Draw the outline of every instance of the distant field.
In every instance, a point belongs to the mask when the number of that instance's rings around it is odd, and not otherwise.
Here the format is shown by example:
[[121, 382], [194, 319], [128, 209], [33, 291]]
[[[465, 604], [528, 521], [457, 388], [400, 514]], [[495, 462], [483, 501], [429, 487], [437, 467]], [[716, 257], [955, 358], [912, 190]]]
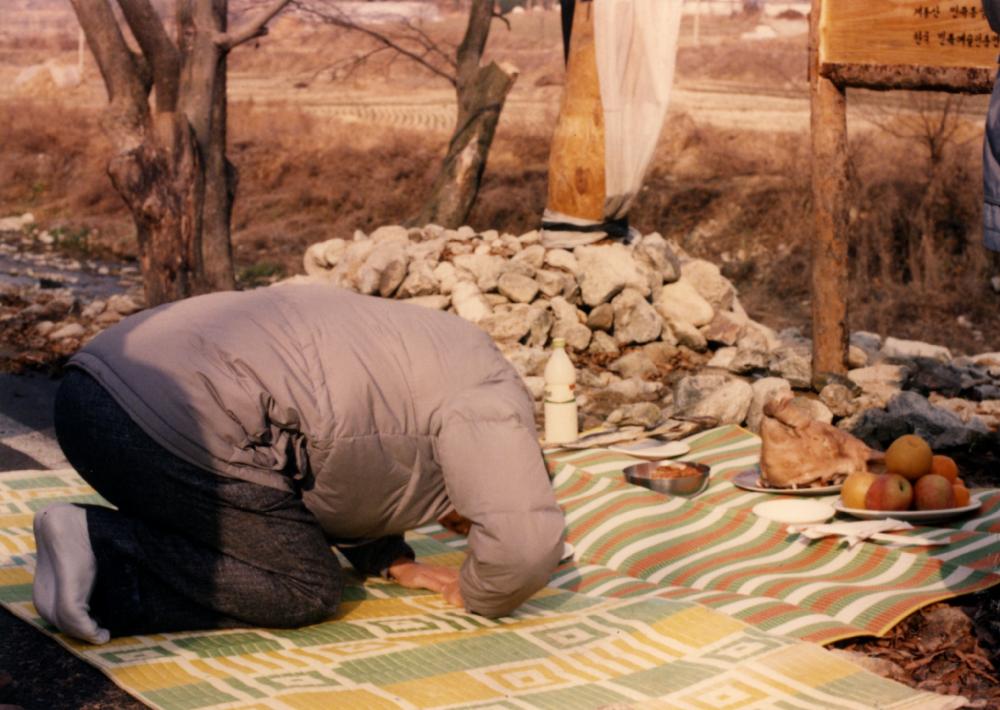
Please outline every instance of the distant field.
[[[230, 155], [241, 175], [234, 219], [234, 244], [241, 269], [266, 262], [291, 274], [301, 269], [301, 256], [308, 243], [408, 219], [426, 193], [455, 117], [451, 86], [410, 63], [381, 56], [349, 73], [344, 67], [369, 47], [361, 36], [286, 18], [258, 43], [236, 50], [230, 60]], [[630, 217], [642, 231], [660, 231], [693, 253], [718, 261], [737, 283], [751, 314], [767, 323], [808, 327], [808, 255], [811, 225], [809, 117], [804, 20], [702, 14], [696, 40], [693, 16], [684, 17], [671, 111], [644, 190]], [[981, 198], [979, 154], [986, 97], [969, 97], [957, 103], [945, 96], [851, 92], [852, 326], [946, 343], [959, 351], [1000, 350], [1000, 308], [988, 282], [1000, 264], [979, 246]], [[134, 251], [131, 223], [103, 172], [108, 153], [97, 123], [106, 98], [91, 57], [85, 56], [83, 85], [64, 89], [44, 77], [14, 85], [26, 67], [48, 61], [71, 67], [77, 64], [77, 35], [62, 0], [30, 18], [14, 12], [0, 35], [0, 133], [6, 170], [0, 174], [0, 215], [32, 210], [44, 223], [96, 230], [93, 245], [124, 256]], [[549, 141], [562, 90], [562, 54], [557, 12], [531, 12], [510, 16], [510, 28], [494, 23], [488, 56], [516, 64], [521, 73], [508, 100], [471, 224], [520, 233], [536, 226], [544, 204]], [[457, 45], [465, 25], [462, 16], [449, 15], [421, 27], [445, 47]], [[777, 28], [770, 39], [744, 40], [761, 26]], [[13, 33], [10, 28], [46, 27], [44, 36]], [[933, 164], [928, 158], [930, 145], [939, 146]]]

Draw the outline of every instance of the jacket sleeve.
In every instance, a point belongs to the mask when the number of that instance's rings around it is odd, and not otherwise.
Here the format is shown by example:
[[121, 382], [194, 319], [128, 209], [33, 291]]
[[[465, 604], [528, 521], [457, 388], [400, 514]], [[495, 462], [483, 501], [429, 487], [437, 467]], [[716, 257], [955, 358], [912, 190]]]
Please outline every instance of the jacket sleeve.
[[[990, 99], [983, 139], [983, 179], [984, 201], [983, 226], [984, 244], [989, 250], [1000, 251], [1000, 74], [995, 81]], [[990, 5], [989, 1], [983, 5]]]
[[470, 520], [469, 553], [460, 572], [460, 588], [468, 611], [494, 618], [508, 614], [547, 583], [562, 554], [564, 519], [553, 493], [535, 431], [531, 399], [518, 381], [507, 380], [479, 386], [464, 393], [444, 409], [437, 439], [437, 452], [448, 494], [457, 512]]
[[358, 573], [364, 576], [386, 576], [389, 567], [397, 558], [406, 557], [412, 560], [416, 557], [411, 547], [406, 543], [401, 535], [393, 535], [377, 539], [353, 543], [341, 541], [332, 541], [338, 550], [344, 555]]
[[982, 7], [985, 15], [991, 28], [994, 32], [1000, 32], [1000, 0], [982, 0]]

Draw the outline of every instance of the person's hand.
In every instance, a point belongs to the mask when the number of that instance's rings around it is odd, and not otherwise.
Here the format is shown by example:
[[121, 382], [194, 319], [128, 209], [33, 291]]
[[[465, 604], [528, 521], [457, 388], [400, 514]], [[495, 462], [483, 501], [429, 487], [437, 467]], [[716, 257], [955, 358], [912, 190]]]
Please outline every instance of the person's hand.
[[458, 570], [443, 566], [420, 563], [405, 557], [401, 557], [394, 561], [388, 568], [389, 577], [405, 587], [415, 589], [425, 589], [439, 593], [443, 593], [447, 586], [453, 583], [457, 586], [459, 574]]
[[459, 580], [456, 578], [453, 582], [449, 582], [444, 588], [441, 593], [446, 602], [460, 608], [464, 608], [465, 606], [463, 597], [462, 597], [459, 585]]

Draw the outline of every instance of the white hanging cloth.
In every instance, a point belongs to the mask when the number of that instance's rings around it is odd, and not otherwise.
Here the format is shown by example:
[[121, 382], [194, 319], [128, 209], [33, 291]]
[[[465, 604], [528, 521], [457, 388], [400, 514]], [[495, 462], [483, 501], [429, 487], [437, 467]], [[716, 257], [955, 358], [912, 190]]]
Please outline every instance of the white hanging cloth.
[[636, 197], [654, 153], [666, 116], [675, 67], [683, 0], [595, 0], [595, 50], [605, 125], [605, 169], [606, 181], [605, 220], [613, 220], [625, 216]]

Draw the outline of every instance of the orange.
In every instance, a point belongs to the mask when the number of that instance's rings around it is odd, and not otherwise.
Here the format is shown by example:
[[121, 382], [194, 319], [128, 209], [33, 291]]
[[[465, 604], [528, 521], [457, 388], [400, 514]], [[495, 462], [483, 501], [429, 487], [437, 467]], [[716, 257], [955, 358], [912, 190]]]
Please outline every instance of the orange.
[[953, 485], [954, 501], [954, 505], [957, 507], [962, 507], [968, 505], [970, 501], [970, 491], [963, 485], [959, 485]]
[[933, 455], [929, 445], [923, 438], [913, 434], [909, 434], [897, 438], [888, 448], [885, 455], [885, 464], [888, 471], [901, 475], [912, 482], [931, 471]]
[[944, 477], [953, 483], [958, 479], [958, 468], [956, 462], [950, 457], [943, 455], [933, 455], [932, 460], [930, 473], [940, 475]]

